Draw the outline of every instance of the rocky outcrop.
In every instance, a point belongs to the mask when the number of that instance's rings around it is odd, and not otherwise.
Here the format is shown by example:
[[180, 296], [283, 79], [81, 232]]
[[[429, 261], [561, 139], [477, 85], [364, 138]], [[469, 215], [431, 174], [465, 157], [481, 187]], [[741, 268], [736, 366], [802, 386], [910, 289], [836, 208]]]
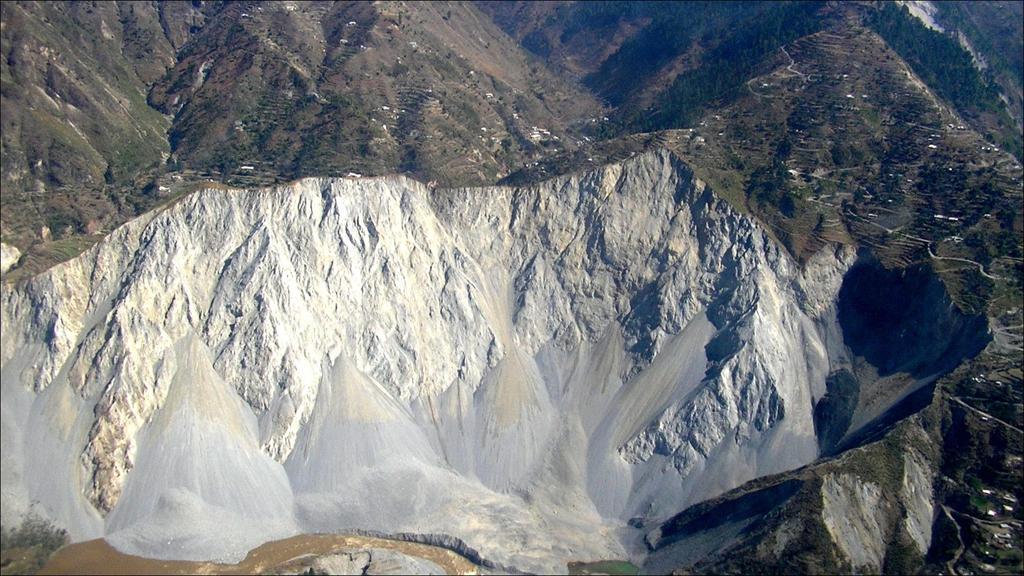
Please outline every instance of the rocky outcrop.
[[17, 264], [21, 257], [21, 252], [14, 246], [3, 243], [0, 243], [0, 274], [4, 274], [14, 266]]
[[331, 575], [377, 575], [396, 574], [441, 575], [446, 574], [443, 568], [428, 560], [408, 555], [389, 549], [375, 548], [361, 551], [337, 552], [315, 558], [307, 570], [302, 574]]
[[524, 573], [517, 568], [499, 563], [481, 556], [480, 552], [460, 539], [446, 534], [416, 533], [386, 533], [374, 531], [354, 530], [353, 533], [378, 538], [423, 544], [452, 551], [467, 559], [474, 564], [497, 571], [504, 574], [519, 574]]
[[[836, 312], [837, 294], [857, 256], [852, 249], [829, 246], [801, 268], [748, 217], [730, 208], [668, 152], [649, 152], [619, 164], [522, 188], [432, 190], [403, 177], [306, 180], [273, 190], [202, 191], [125, 225], [79, 257], [17, 286], [4, 286], [0, 306], [3, 321], [4, 515], [36, 501], [78, 538], [105, 533], [121, 549], [153, 556], [236, 558], [257, 541], [297, 531], [365, 530], [447, 534], [496, 564], [540, 571], [562, 570], [567, 559], [627, 556], [617, 532], [630, 518], [653, 521], [757, 477], [806, 465], [819, 455], [814, 408], [830, 373], [850, 364]], [[221, 525], [194, 519], [222, 517]]]
[[746, 573], [753, 566], [766, 573], [807, 574], [838, 573], [917, 573], [923, 565], [931, 547], [936, 498], [933, 484], [939, 456], [939, 440], [928, 433], [943, 405], [939, 398], [922, 411], [898, 423], [882, 440], [849, 450], [839, 457], [824, 459], [799, 470], [757, 480], [717, 498], [696, 505], [659, 524], [648, 527], [645, 540], [650, 552], [642, 568], [649, 573], [661, 573], [676, 569], [699, 574]]
[[315, 574], [354, 575], [360, 575], [365, 574], [370, 563], [371, 555], [367, 550], [360, 552], [340, 552], [319, 557], [313, 561], [311, 568], [307, 573]]
[[857, 571], [878, 571], [881, 567], [889, 534], [885, 532], [885, 519], [893, 513], [883, 499], [880, 486], [869, 481], [863, 481], [850, 474], [838, 474], [826, 477], [822, 488], [824, 524], [831, 538]]

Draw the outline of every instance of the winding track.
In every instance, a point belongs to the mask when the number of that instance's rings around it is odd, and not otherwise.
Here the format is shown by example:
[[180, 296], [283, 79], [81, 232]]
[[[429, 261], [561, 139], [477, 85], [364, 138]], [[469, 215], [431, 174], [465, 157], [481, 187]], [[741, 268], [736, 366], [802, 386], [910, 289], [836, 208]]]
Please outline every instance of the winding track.
[[[784, 46], [780, 47], [780, 49], [786, 56], [790, 63], [785, 67], [786, 70], [799, 76], [802, 82], [801, 89], [806, 86], [808, 82], [807, 75], [801, 72], [795, 68], [795, 62]], [[752, 88], [750, 84], [751, 82], [759, 80], [765, 76], [759, 76], [761, 77], [752, 78], [746, 81], [745, 85], [752, 94], [760, 98], [776, 98], [778, 97], [759, 93]]]
[[946, 257], [938, 256], [934, 254], [931, 247], [933, 242], [928, 243], [928, 252], [930, 257], [937, 260], [957, 261], [976, 265], [983, 276], [992, 280], [1000, 280], [1002, 277], [992, 275], [986, 272], [983, 265], [981, 263], [968, 259], [953, 257]]
[[932, 251], [932, 245], [937, 241], [926, 239], [903, 232], [896, 229], [890, 229], [877, 223], [847, 211], [845, 215], [858, 219], [865, 223], [876, 227], [883, 230], [888, 234], [897, 234], [909, 239], [921, 242], [926, 244], [929, 256], [933, 259], [938, 260], [956, 261], [971, 264], [977, 267], [982, 275], [992, 281], [1005, 279], [1002, 277], [993, 275], [985, 271], [983, 264], [973, 260], [963, 258], [938, 256]]
[[955, 396], [950, 396], [950, 399], [970, 410], [984, 416], [1013, 430], [1020, 434], [1024, 435], [1024, 431], [1014, 425], [979, 409], [974, 407]]

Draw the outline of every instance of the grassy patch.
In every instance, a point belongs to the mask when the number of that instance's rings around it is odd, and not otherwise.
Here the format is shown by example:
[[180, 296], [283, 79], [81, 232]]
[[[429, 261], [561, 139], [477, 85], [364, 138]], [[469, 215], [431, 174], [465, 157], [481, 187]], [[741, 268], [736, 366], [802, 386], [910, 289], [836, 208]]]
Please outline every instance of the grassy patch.
[[10, 529], [6, 527], [0, 528], [0, 574], [34, 574], [42, 567], [54, 552], [66, 544], [68, 540], [66, 531], [58, 528], [48, 521], [30, 513], [17, 528]]
[[32, 276], [77, 256], [92, 246], [103, 237], [98, 235], [91, 236], [75, 235], [66, 238], [36, 245], [32, 247], [31, 251], [25, 253], [18, 267], [10, 272], [7, 276], [7, 281], [15, 282]]

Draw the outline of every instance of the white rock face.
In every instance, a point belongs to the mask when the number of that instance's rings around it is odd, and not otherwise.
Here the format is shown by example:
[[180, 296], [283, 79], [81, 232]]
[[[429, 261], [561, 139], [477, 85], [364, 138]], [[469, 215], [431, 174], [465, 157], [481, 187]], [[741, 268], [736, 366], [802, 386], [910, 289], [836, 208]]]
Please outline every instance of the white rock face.
[[934, 474], [929, 468], [924, 457], [916, 453], [906, 453], [904, 457], [904, 470], [901, 494], [901, 502], [905, 502], [907, 511], [903, 522], [904, 528], [914, 542], [922, 556], [926, 554], [931, 544], [932, 528], [935, 504], [933, 500], [933, 482]]
[[883, 499], [880, 487], [876, 483], [862, 481], [852, 474], [827, 475], [822, 488], [823, 504], [822, 514], [826, 529], [842, 553], [847, 557], [855, 571], [877, 572], [881, 570], [888, 538], [888, 518], [892, 511], [892, 505]]
[[79, 539], [104, 533], [122, 550], [156, 557], [238, 559], [258, 541], [300, 531], [354, 529], [446, 533], [463, 539], [487, 558], [527, 570], [565, 570], [565, 560], [626, 555], [617, 530], [632, 516], [662, 518], [752, 478], [804, 465], [818, 456], [811, 414], [837, 350], [834, 302], [844, 273], [855, 259], [851, 249], [826, 249], [801, 270], [751, 219], [732, 211], [670, 154], [659, 151], [580, 175], [557, 178], [533, 187], [432, 191], [401, 176], [358, 180], [307, 179], [272, 191], [203, 191], [127, 224], [81, 256], [16, 287], [2, 287], [3, 515], [18, 514], [34, 501]]
[[930, 1], [926, 0], [906, 0], [901, 3], [908, 8], [909, 12], [915, 17], [919, 19], [925, 26], [940, 33], [944, 31], [943, 27], [935, 21], [935, 16], [938, 12], [938, 8]]
[[4, 274], [14, 266], [21, 259], [21, 252], [14, 246], [3, 243], [0, 243], [0, 274]]

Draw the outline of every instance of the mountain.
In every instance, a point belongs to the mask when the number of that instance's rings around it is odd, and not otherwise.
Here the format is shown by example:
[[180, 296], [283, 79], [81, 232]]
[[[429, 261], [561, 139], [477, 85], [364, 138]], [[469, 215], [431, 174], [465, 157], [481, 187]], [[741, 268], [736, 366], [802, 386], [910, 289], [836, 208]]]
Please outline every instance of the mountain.
[[[1023, 436], [1024, 212], [1019, 123], [1020, 3], [866, 2], [514, 2], [436, 3], [375, 2], [3, 3], [3, 192], [0, 216], [0, 383], [3, 387], [2, 490], [4, 573], [72, 539], [51, 567], [114, 564], [150, 571], [375, 570], [394, 560], [431, 572], [442, 557], [500, 572], [618, 571], [626, 560], [648, 573], [976, 573], [1020, 571]], [[329, 548], [327, 538], [375, 538], [372, 551]]]
[[956, 109], [977, 130], [1021, 159], [1020, 117], [1018, 98], [1024, 66], [1017, 50], [1023, 36], [1019, 2], [860, 2], [838, 3], [800, 2], [557, 2], [540, 5], [529, 2], [481, 2], [477, 4], [524, 47], [580, 81], [616, 108], [608, 134], [692, 126], [701, 110], [743, 94], [745, 82], [758, 73], [763, 60], [788, 43], [810, 34], [835, 27], [837, 23], [865, 25], [880, 33], [928, 86]]
[[[538, 66], [484, 16], [469, 7], [454, 10], [443, 4], [413, 2], [386, 4], [342, 3], [301, 3], [259, 6], [226, 5], [180, 54], [176, 66], [151, 88], [150, 103], [176, 119], [170, 131], [172, 163], [230, 174], [249, 164], [254, 175], [286, 176], [401, 172], [447, 184], [491, 183], [546, 146], [573, 147], [572, 125], [601, 112], [593, 98]], [[543, 138], [530, 138], [542, 128]]]
[[1024, 34], [1024, 5], [1019, 2], [1002, 2], [986, 1], [967, 3], [941, 1], [937, 2], [918, 2], [920, 9], [913, 10], [915, 15], [926, 15], [930, 27], [954, 36], [957, 40], [970, 54], [975, 65], [988, 78], [1000, 87], [1000, 96], [1004, 101], [1010, 114], [1016, 122], [1019, 133], [1023, 116], [1021, 97], [1024, 68], [1024, 57], [1018, 49], [1019, 40]]
[[874, 26], [931, 90], [982, 136], [1020, 158], [1019, 116], [1013, 103], [1020, 86], [1006, 83], [1024, 73], [1010, 48], [1021, 41], [1020, 27], [1002, 26], [1017, 4], [939, 4], [935, 19], [960, 22], [958, 38], [930, 30], [906, 11], [885, 4], [604, 2], [365, 3], [302, 2], [263, 6], [256, 3], [11, 3], [3, 8], [3, 183], [9, 209], [0, 218], [0, 236], [26, 254], [23, 274], [38, 271], [78, 253], [121, 222], [208, 181], [254, 186], [319, 175], [404, 173], [440, 185], [490, 184], [554, 155], [579, 150], [595, 139], [698, 125], [702, 117], [746, 93], [746, 81], [770, 68], [786, 43], [815, 32], [852, 24]]
[[604, 110], [594, 97], [546, 69], [469, 4], [297, 2], [261, 5], [254, 3], [13, 3], [3, 6], [3, 184], [6, 208], [0, 220], [2, 239], [26, 252], [25, 270], [38, 271], [76, 254], [123, 221], [210, 180], [239, 185], [271, 184], [304, 176], [403, 173], [448, 186], [490, 183], [543, 154], [577, 148], [582, 128]]
[[[937, 93], [956, 107], [973, 126], [994, 142], [1021, 158], [1021, 118], [1019, 112], [1020, 77], [1024, 72], [1022, 60], [993, 55], [993, 61], [1000, 67], [990, 69], [984, 57], [971, 45], [962, 31], [952, 28], [948, 34], [930, 20], [930, 26], [923, 26], [912, 17], [908, 11], [891, 4], [885, 4], [882, 10], [874, 12], [868, 19], [869, 25], [885, 39]], [[1021, 28], [1012, 26], [1007, 30], [989, 29], [981, 36], [974, 34], [975, 39], [990, 38], [1002, 47], [1009, 48], [1021, 34]], [[1016, 17], [1022, 14], [1018, 3], [1006, 3], [1008, 10], [998, 9], [988, 16], [995, 22], [1009, 23], [1014, 16], [1013, 4], [1017, 4]], [[945, 10], [948, 14], [958, 10], [950, 3]], [[966, 11], [970, 14], [975, 14], [985, 9], [974, 8]], [[956, 18], [968, 26], [972, 18]]]
[[285, 188], [263, 191], [205, 190], [125, 225], [77, 258], [3, 292], [4, 477], [6, 516], [36, 501], [79, 539], [103, 535], [123, 551], [159, 558], [236, 560], [261, 542], [303, 531], [441, 532], [458, 537], [494, 561], [526, 570], [555, 571], [571, 558], [636, 555], [616, 533], [762, 476], [800, 467], [883, 420], [892, 406], [985, 346], [990, 337], [985, 319], [958, 312], [930, 271], [899, 278], [850, 248], [830, 248], [802, 268], [750, 218], [734, 211], [674, 156], [664, 151], [526, 188], [430, 189], [405, 178], [303, 180]]
[[[887, 266], [902, 268], [924, 262], [936, 269], [959, 306], [978, 311], [991, 305], [996, 294], [1017, 294], [1021, 288], [1021, 166], [1013, 157], [988, 143], [947, 103], [926, 86], [880, 36], [856, 21], [844, 21], [790, 43], [758, 64], [758, 72], [743, 83], [743, 92], [699, 115], [692, 128], [636, 134], [597, 141], [572, 153], [554, 155], [510, 175], [502, 182], [522, 184], [584, 166], [619, 160], [646, 148], [667, 147], [687, 160], [696, 172], [737, 209], [755, 215], [798, 260], [810, 257], [825, 245], [838, 242], [869, 246]], [[989, 310], [995, 317], [1018, 306], [1005, 299]], [[964, 262], [979, 262], [981, 267], [963, 266]]]
[[[1019, 158], [1019, 130], [999, 107], [994, 75], [977, 70], [970, 52], [951, 37], [928, 29], [907, 11], [887, 4], [733, 3], [369, 3], [306, 2], [264, 6], [257, 3], [198, 2], [191, 4], [59, 4], [8, 3], [4, 8], [4, 186], [9, 210], [0, 218], [2, 239], [26, 253], [22, 274], [39, 271], [78, 252], [127, 219], [211, 180], [233, 185], [265, 185], [305, 176], [402, 173], [442, 185], [487, 185], [557, 155], [586, 148], [595, 138], [693, 126], [747, 93], [747, 81], [778, 65], [783, 46], [807, 34], [850, 26], [873, 27], [911, 69], [959, 119]], [[979, 23], [971, 34], [995, 41], [984, 53], [1012, 78], [1020, 62], [999, 56], [1022, 37], [1013, 26], [989, 30]], [[980, 7], [961, 10], [960, 22], [1001, 22]], [[51, 104], [39, 110], [34, 95], [41, 92]], [[1013, 111], [1013, 86], [1001, 91]]]
[[2, 123], [0, 175], [5, 207], [0, 217], [0, 234], [5, 242], [19, 246], [26, 258], [21, 265], [36, 272], [79, 252], [112, 228], [154, 206], [158, 199], [146, 189], [170, 153], [166, 134], [172, 122], [146, 102], [150, 85], [163, 76], [175, 62], [177, 52], [205, 22], [207, 14], [188, 3], [60, 3], [10, 2], [0, 5], [0, 34], [2, 97]]
[[[163, 75], [174, 60], [175, 42], [184, 42], [188, 33], [185, 22], [202, 18], [184, 4], [168, 4], [158, 10], [149, 5], [128, 6], [109, 3], [7, 3], [0, 6], [3, 25], [0, 35], [0, 76], [3, 103], [0, 178], [4, 194], [4, 212], [0, 218], [0, 235], [27, 250], [34, 240], [98, 233], [108, 218], [118, 223], [137, 214], [139, 210], [123, 198], [103, 190], [116, 185], [144, 187], [146, 180], [145, 171], [157, 168], [169, 152], [165, 135], [170, 121], [146, 103], [147, 83]], [[161, 22], [172, 20], [165, 33]]]

